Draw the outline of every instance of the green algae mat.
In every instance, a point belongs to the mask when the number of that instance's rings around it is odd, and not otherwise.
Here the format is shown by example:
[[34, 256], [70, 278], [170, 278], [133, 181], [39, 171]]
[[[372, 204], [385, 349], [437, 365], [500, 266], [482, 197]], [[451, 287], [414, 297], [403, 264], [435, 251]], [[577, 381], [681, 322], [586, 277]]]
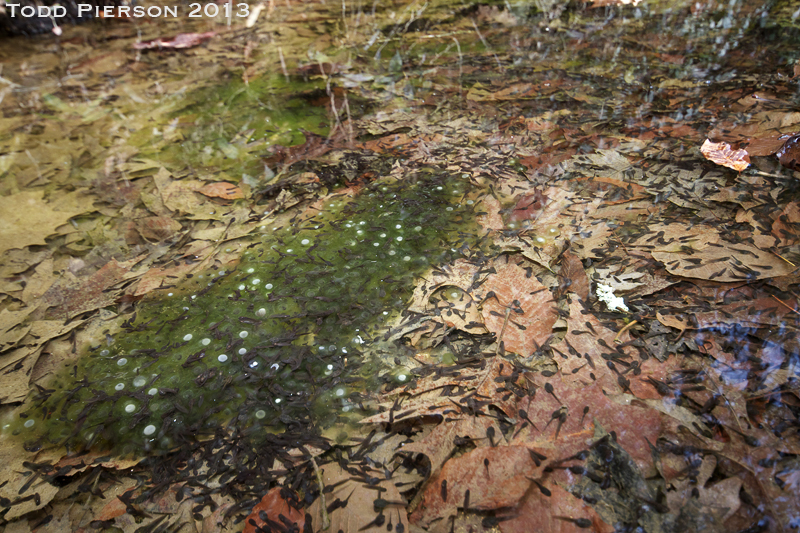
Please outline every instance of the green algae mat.
[[0, 528], [6, 531], [565, 532], [788, 531], [800, 526], [800, 393], [799, 295], [800, 39], [797, 2], [544, 2], [260, 3], [232, 5], [179, 6], [179, 16], [101, 20], [40, 36], [0, 40], [0, 457]]

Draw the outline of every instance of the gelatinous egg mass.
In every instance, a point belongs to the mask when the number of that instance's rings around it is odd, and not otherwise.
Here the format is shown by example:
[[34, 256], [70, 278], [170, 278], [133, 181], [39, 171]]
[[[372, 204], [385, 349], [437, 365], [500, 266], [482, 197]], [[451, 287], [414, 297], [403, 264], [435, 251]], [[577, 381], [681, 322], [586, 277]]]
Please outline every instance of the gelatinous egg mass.
[[472, 206], [463, 201], [465, 184], [454, 187], [452, 177], [430, 175], [413, 177], [403, 182], [377, 182], [353, 197], [337, 196], [312, 214], [299, 217], [284, 228], [266, 227], [261, 240], [248, 247], [237, 266], [196, 276], [143, 302], [124, 324], [111, 345], [97, 346], [31, 398], [10, 429], [33, 446], [58, 443], [77, 450], [94, 445], [113, 448], [122, 453], [169, 449], [189, 439], [205, 439], [222, 427], [255, 437], [299, 423], [325, 424], [352, 407], [350, 391], [366, 386], [358, 370], [386, 320], [402, 309], [413, 288], [414, 280], [432, 265], [455, 259], [463, 245], [473, 244]]

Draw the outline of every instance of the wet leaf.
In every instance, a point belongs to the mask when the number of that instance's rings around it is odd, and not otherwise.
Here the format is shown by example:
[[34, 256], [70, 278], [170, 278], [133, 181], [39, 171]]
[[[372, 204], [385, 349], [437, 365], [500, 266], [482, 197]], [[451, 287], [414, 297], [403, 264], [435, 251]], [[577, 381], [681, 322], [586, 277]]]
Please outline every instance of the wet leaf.
[[203, 33], [183, 33], [179, 34], [174, 37], [165, 39], [158, 38], [148, 41], [141, 41], [133, 44], [133, 48], [137, 50], [159, 49], [163, 48], [182, 49], [191, 48], [199, 45], [215, 36], [216, 32], [211, 31]]
[[245, 197], [243, 193], [239, 187], [233, 184], [225, 182], [208, 183], [197, 191], [209, 197], [216, 197], [228, 200], [240, 199]]
[[729, 144], [724, 142], [714, 143], [707, 139], [700, 149], [704, 157], [715, 163], [741, 172], [747, 168], [750, 164], [750, 159], [746, 150], [733, 150]]
[[[292, 494], [290, 489], [279, 487], [274, 487], [267, 492], [256, 505], [245, 520], [244, 533], [255, 533], [260, 529], [285, 528], [292, 524], [296, 525], [299, 531], [303, 531], [305, 520], [305, 514], [295, 506], [299, 506], [296, 495], [292, 495], [295, 499], [294, 506], [284, 497], [283, 493]], [[266, 512], [266, 518], [261, 514]]]
[[509, 262], [504, 264], [498, 261], [494, 266], [496, 273], [488, 275], [483, 287], [487, 295], [493, 291], [494, 297], [487, 296], [482, 305], [481, 312], [487, 328], [496, 335], [498, 342], [503, 342], [505, 349], [525, 357], [532, 355], [552, 334], [552, 327], [558, 317], [552, 293], [528, 271], [516, 264]]
[[[366, 468], [362, 472], [375, 478], [378, 483], [366, 484], [364, 479], [355, 476], [335, 463], [320, 466], [324, 486], [334, 489], [326, 493], [326, 502], [330, 523], [328, 528], [324, 529], [321, 510], [321, 499], [317, 498], [308, 510], [312, 518], [315, 532], [328, 531], [362, 532], [375, 533], [387, 531], [386, 523], [391, 522], [397, 526], [402, 525], [407, 532], [409, 527], [405, 509], [405, 502], [394, 483], [390, 480], [383, 479], [383, 473]], [[376, 508], [377, 500], [383, 500], [388, 505]]]
[[46, 238], [54, 234], [59, 227], [65, 224], [73, 217], [93, 210], [94, 199], [82, 193], [75, 192], [46, 199], [44, 190], [34, 190], [0, 197], [0, 254], [11, 249], [46, 243]]

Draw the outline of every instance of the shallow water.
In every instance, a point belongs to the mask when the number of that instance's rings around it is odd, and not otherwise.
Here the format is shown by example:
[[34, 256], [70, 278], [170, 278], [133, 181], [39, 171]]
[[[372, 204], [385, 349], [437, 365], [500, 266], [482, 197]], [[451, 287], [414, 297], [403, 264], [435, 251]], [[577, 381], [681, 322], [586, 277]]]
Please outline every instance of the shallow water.
[[[426, 502], [411, 514], [411, 524], [424, 529], [515, 531], [578, 526], [558, 516], [591, 517], [598, 531], [745, 531], [778, 531], [800, 525], [796, 493], [800, 468], [797, 317], [800, 208], [796, 175], [772, 154], [800, 128], [798, 2], [643, 2], [633, 5], [540, 2], [269, 3], [250, 29], [242, 19], [132, 20], [65, 27], [63, 35], [0, 41], [0, 162], [3, 208], [22, 210], [0, 239], [2, 338], [4, 450], [21, 476], [9, 475], [1, 520], [80, 524], [106, 519], [125, 529], [134, 510], [109, 518], [68, 483], [133, 486], [142, 509], [179, 481], [193, 486], [198, 508], [173, 522], [208, 519], [219, 505], [240, 518], [272, 485], [290, 486], [311, 501], [318, 491], [313, 467], [291, 455], [358, 460], [404, 476], [403, 499]], [[393, 414], [406, 379], [424, 390], [436, 374], [462, 376], [442, 389], [454, 405], [483, 400], [484, 388], [459, 399], [459, 392], [502, 355], [517, 381], [471, 410], [497, 419], [503, 445], [568, 456], [587, 414], [578, 395], [617, 402], [591, 406], [596, 438], [584, 466], [605, 473], [603, 480], [551, 470], [536, 482], [584, 494], [580, 509], [563, 490], [547, 504], [522, 495], [511, 513], [479, 502], [439, 512], [441, 474], [369, 447], [366, 427], [414, 441], [454, 414], [408, 409], [408, 426], [354, 426], [360, 416]], [[706, 138], [751, 150], [751, 165], [741, 173], [712, 163], [699, 152]], [[136, 51], [133, 44], [182, 32], [217, 32], [197, 48]], [[610, 310], [599, 298], [598, 283], [623, 297], [628, 311]], [[500, 396], [537, 388], [556, 405], [520, 408], [532, 395]], [[456, 449], [499, 443], [483, 427]], [[49, 488], [27, 500], [28, 481], [40, 476]], [[100, 464], [85, 475], [67, 450]], [[514, 268], [525, 274], [504, 285], [491, 276]], [[72, 517], [63, 502], [81, 502], [86, 514]], [[534, 302], [540, 286], [552, 298]], [[596, 428], [615, 433], [613, 446]]]

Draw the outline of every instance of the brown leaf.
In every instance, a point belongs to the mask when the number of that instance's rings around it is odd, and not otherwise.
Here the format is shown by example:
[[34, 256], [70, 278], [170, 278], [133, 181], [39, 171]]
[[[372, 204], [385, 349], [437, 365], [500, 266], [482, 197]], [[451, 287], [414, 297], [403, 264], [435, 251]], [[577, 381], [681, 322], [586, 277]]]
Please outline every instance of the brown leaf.
[[794, 135], [786, 141], [784, 145], [778, 150], [776, 154], [779, 158], [779, 162], [785, 167], [794, 170], [800, 170], [800, 135]]
[[653, 258], [663, 263], [669, 273], [686, 277], [726, 282], [762, 279], [784, 276], [793, 272], [794, 267], [774, 254], [745, 243], [734, 244], [729, 242], [722, 241], [714, 246], [709, 246], [700, 250], [673, 252], [656, 251], [650, 252]]
[[403, 446], [398, 452], [408, 453], [412, 452], [421, 453], [427, 456], [431, 464], [430, 475], [437, 474], [447, 458], [449, 458], [456, 447], [455, 441], [456, 437], [465, 438], [471, 438], [479, 446], [488, 446], [492, 444], [486, 436], [487, 428], [494, 427], [495, 435], [501, 435], [501, 430], [496, 421], [490, 417], [469, 415], [457, 420], [447, 419], [438, 425], [422, 439]]
[[[529, 426], [521, 430], [509, 444], [534, 446], [548, 457], [562, 458], [570, 456], [585, 448], [595, 434], [595, 426], [599, 424], [607, 432], [616, 432], [618, 443], [643, 470], [648, 471], [652, 468], [652, 454], [647, 441], [654, 444], [661, 433], [662, 427], [661, 416], [656, 410], [640, 404], [634, 405], [623, 396], [620, 403], [614, 401], [614, 397], [606, 394], [600, 384], [585, 386], [575, 383], [567, 383], [555, 376], [547, 381], [540, 375], [534, 379], [539, 387], [535, 399], [529, 395], [518, 402], [518, 408], [526, 411], [529, 419], [535, 424], [536, 428]], [[566, 418], [560, 428], [553, 415], [566, 407]], [[544, 386], [549, 381], [558, 400], [544, 390]], [[519, 426], [524, 420], [518, 419]]]
[[[548, 488], [551, 492], [551, 496], [545, 496], [540, 490], [529, 490], [522, 502], [515, 510], [514, 517], [498, 524], [502, 533], [529, 533], [534, 531], [552, 533], [582, 533], [588, 531], [599, 533], [612, 533], [617, 530], [611, 525], [604, 522], [594, 509], [584, 501], [574, 496], [555, 483], [549, 483]], [[556, 517], [577, 518], [588, 518], [592, 523], [591, 529], [580, 528], [571, 522]]]
[[559, 271], [559, 290], [561, 294], [572, 292], [578, 295], [582, 300], [587, 301], [589, 296], [590, 288], [590, 282], [583, 267], [582, 261], [576, 256], [567, 250], [562, 256], [561, 268]]
[[[274, 487], [267, 492], [253, 509], [245, 521], [244, 533], [254, 533], [261, 530], [268, 530], [276, 529], [269, 522], [262, 520], [261, 514], [266, 513], [268, 520], [277, 524], [282, 528], [286, 527], [287, 521], [296, 525], [302, 532], [305, 524], [305, 517], [304, 513], [293, 506], [283, 497], [282, 492], [291, 492], [290, 489], [279, 487]], [[286, 521], [281, 520], [281, 515]]]
[[[544, 462], [538, 467], [532, 461], [528, 446], [500, 446], [498, 447], [480, 447], [447, 462], [439, 474], [431, 478], [424, 492], [422, 502], [410, 517], [411, 522], [424, 529], [434, 521], [448, 518], [455, 515], [459, 507], [463, 507], [466, 491], [470, 490], [469, 509], [484, 511], [516, 506], [526, 493], [532, 482], [529, 478], [539, 479], [545, 466]], [[446, 481], [446, 490], [441, 488]]]
[[213, 183], [208, 183], [196, 191], [209, 197], [216, 197], [228, 200], [240, 199], [245, 197], [241, 189], [236, 185], [226, 182], [217, 182]]
[[67, 318], [71, 318], [81, 313], [110, 305], [117, 299], [120, 291], [109, 291], [112, 286], [119, 286], [120, 282], [138, 277], [140, 273], [132, 273], [130, 269], [145, 256], [140, 256], [129, 261], [120, 263], [113, 259], [91, 276], [86, 279], [73, 283], [60, 283], [53, 286], [42, 296], [42, 300], [46, 306], [58, 308], [58, 315]]
[[31, 245], [46, 244], [46, 238], [55, 233], [57, 228], [67, 223], [69, 219], [83, 213], [93, 210], [93, 199], [83, 191], [64, 194], [45, 200], [43, 190], [34, 190], [0, 197], [0, 254], [10, 249], [21, 248]]
[[[506, 377], [512, 374], [511, 365], [502, 357], [493, 357], [481, 366], [464, 368], [444, 375], [432, 374], [389, 394], [379, 406], [384, 411], [361, 420], [362, 424], [387, 422], [395, 420], [437, 415], [444, 415], [454, 418], [461, 415], [468, 399], [475, 397], [486, 398], [488, 403], [510, 414], [510, 400], [503, 401], [496, 389], [503, 387], [501, 377]], [[454, 389], [449, 396], [442, 395], [441, 391], [446, 388]]]
[[[383, 471], [372, 470], [365, 466], [358, 469], [379, 481], [374, 485], [367, 485], [363, 479], [356, 478], [336, 463], [331, 463], [320, 466], [322, 473], [324, 487], [332, 487], [332, 491], [326, 493], [326, 504], [328, 508], [338, 500], [347, 505], [338, 507], [329, 512], [330, 525], [328, 529], [323, 530], [321, 507], [321, 498], [317, 498], [308, 510], [308, 514], [312, 517], [314, 532], [331, 531], [382, 533], [387, 531], [386, 523], [391, 521], [396, 527], [403, 526], [405, 530], [409, 530], [407, 514], [405, 510], [405, 502], [392, 480], [386, 480]], [[374, 504], [379, 497], [389, 503], [384, 510], [376, 512]], [[383, 521], [377, 518], [383, 514]]]
[[185, 33], [179, 34], [172, 38], [164, 39], [158, 38], [148, 41], [141, 41], [133, 44], [133, 48], [137, 50], [144, 50], [158, 48], [163, 48], [184, 49], [194, 47], [211, 38], [217, 34], [212, 31], [202, 33]]
[[740, 172], [746, 169], [750, 164], [750, 159], [746, 150], [733, 150], [729, 144], [724, 142], [717, 143], [713, 143], [707, 138], [700, 149], [705, 158], [717, 164], [736, 170]]
[[502, 264], [496, 261], [495, 266], [496, 273], [489, 275], [483, 286], [483, 290], [494, 292], [495, 297], [484, 299], [481, 311], [487, 328], [497, 336], [497, 340], [503, 342], [505, 349], [525, 357], [532, 355], [552, 334], [552, 327], [557, 318], [557, 309], [552, 293], [528, 271], [513, 263]]

